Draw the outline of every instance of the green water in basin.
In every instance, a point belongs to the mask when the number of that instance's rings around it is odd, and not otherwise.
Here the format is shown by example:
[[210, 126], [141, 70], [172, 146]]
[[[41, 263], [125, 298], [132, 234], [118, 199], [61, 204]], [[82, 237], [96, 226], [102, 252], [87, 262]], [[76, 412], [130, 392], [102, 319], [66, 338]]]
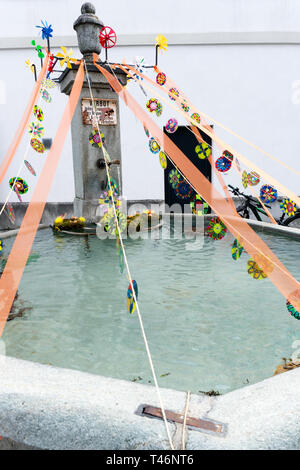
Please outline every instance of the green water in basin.
[[[187, 239], [129, 240], [125, 242], [131, 272], [139, 287], [139, 303], [160, 386], [195, 392], [214, 390], [224, 393], [271, 376], [283, 356], [290, 357], [294, 350], [292, 345], [295, 340], [300, 340], [300, 322], [290, 316], [285, 305], [285, 300], [268, 279], [257, 281], [251, 278], [246, 271], [248, 256], [245, 252], [239, 261], [233, 261], [231, 255], [232, 236], [228, 234], [222, 241], [215, 241], [203, 236], [196, 241]], [[24, 316], [7, 323], [3, 337], [7, 355], [32, 361], [145, 383], [153, 383], [136, 312], [132, 316], [127, 312], [126, 301], [128, 282], [125, 271], [121, 274], [114, 240], [100, 240], [96, 237], [58, 236], [47, 230], [37, 232], [31, 261], [27, 266], [19, 288], [20, 300], [30, 308]], [[263, 234], [263, 238], [298, 280], [300, 280], [299, 241], [287, 238]], [[5, 241], [3, 256], [7, 255], [13, 239]]]

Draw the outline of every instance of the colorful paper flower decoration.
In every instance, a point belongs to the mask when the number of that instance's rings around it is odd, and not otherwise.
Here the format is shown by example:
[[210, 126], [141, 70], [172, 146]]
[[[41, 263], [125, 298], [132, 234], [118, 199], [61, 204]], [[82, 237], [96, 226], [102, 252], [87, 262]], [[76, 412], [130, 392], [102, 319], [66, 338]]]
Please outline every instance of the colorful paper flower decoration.
[[41, 84], [43, 88], [45, 88], [52, 89], [56, 87], [56, 82], [55, 82], [52, 80], [48, 78], [44, 78], [46, 79], [43, 79]]
[[167, 78], [165, 74], [161, 72], [157, 74], [156, 79], [157, 84], [160, 84], [158, 85], [163, 86], [166, 82], [166, 78]]
[[30, 141], [30, 144], [34, 150], [38, 153], [44, 153], [45, 149], [45, 148], [42, 142], [36, 138], [32, 138]]
[[28, 132], [33, 136], [41, 138], [44, 134], [44, 127], [40, 126], [39, 123], [35, 122], [31, 122], [28, 126]]
[[237, 239], [235, 239], [232, 248], [232, 257], [234, 260], [238, 260], [240, 257], [244, 249]]
[[32, 62], [31, 63], [30, 59], [26, 59], [28, 60], [25, 60], [26, 67], [30, 69], [33, 74], [34, 72], [34, 66]]
[[166, 124], [165, 128], [168, 133], [175, 133], [178, 128], [178, 122], [175, 118], [170, 118]]
[[138, 286], [136, 281], [134, 280], [132, 280], [132, 281], [129, 285], [127, 293], [127, 307], [130, 314], [133, 314], [135, 310], [136, 306], [135, 301], [133, 294], [133, 290], [134, 290], [136, 300], [138, 300]]
[[222, 157], [220, 157], [216, 160], [215, 165], [216, 169], [220, 172], [225, 172], [229, 171], [232, 165], [232, 163], [228, 158]]
[[195, 151], [200, 159], [204, 159], [208, 158], [211, 154], [211, 149], [204, 141], [203, 143], [199, 143], [195, 148]]
[[89, 142], [93, 147], [97, 148], [101, 148], [103, 143], [105, 143], [105, 137], [103, 133], [101, 131], [100, 134], [96, 131], [92, 131], [89, 136]]
[[157, 141], [153, 138], [150, 138], [149, 143], [149, 148], [152, 153], [157, 154], [159, 151], [160, 153], [160, 146]]
[[189, 199], [190, 199], [193, 193], [193, 189], [191, 187], [187, 182], [184, 181], [180, 183], [175, 187], [175, 192], [177, 197], [184, 200]]
[[35, 105], [33, 109], [34, 116], [35, 116], [38, 121], [43, 121], [44, 117], [43, 112], [41, 108], [39, 106]]
[[260, 181], [260, 175], [257, 173], [253, 171], [251, 171], [248, 175], [248, 185], [251, 186], [256, 186]]
[[72, 57], [73, 53], [73, 51], [71, 48], [69, 52], [68, 53], [66, 47], [62, 46], [61, 47], [63, 53], [59, 52], [56, 56], [62, 59], [58, 62], [60, 62], [60, 66], [63, 67], [65, 63], [69, 69], [72, 69], [72, 65], [71, 62], [77, 62], [77, 59], [76, 59]]
[[276, 201], [277, 199], [278, 194], [276, 189], [272, 186], [268, 185], [263, 185], [261, 188], [260, 193], [260, 197], [263, 203], [272, 203]]
[[199, 194], [195, 194], [192, 198], [190, 202], [190, 206], [192, 210], [193, 214], [200, 216], [201, 216], [208, 213], [209, 209], [209, 206]]
[[44, 23], [41, 19], [41, 26], [35, 26], [41, 30], [40, 33], [42, 34], [42, 38], [44, 41], [44, 39], [48, 40], [51, 36], [52, 38], [52, 31], [53, 33], [52, 25], [48, 25], [46, 19]]
[[[287, 309], [288, 311], [295, 319], [300, 320], [300, 312], [299, 314], [300, 308], [300, 290], [297, 290], [290, 295], [286, 302]], [[295, 308], [292, 304], [296, 305], [297, 308]]]
[[108, 181], [107, 184], [107, 191], [110, 191], [110, 187], [111, 185], [112, 190], [114, 194], [119, 195], [119, 190], [118, 186], [116, 182], [113, 178], [110, 177], [110, 186], [109, 185]]
[[36, 173], [31, 164], [26, 160], [24, 160], [24, 163], [30, 173], [34, 176], [36, 176]]
[[16, 223], [15, 222], [15, 216], [12, 205], [8, 202], [6, 206], [6, 212], [12, 224]]
[[292, 200], [288, 199], [284, 199], [281, 203], [279, 208], [289, 216], [294, 216], [296, 212], [296, 205]]
[[155, 38], [156, 42], [156, 45], [161, 53], [164, 51], [166, 51], [168, 47], [167, 40], [162, 34], [160, 34]]
[[270, 274], [271, 274], [274, 268], [274, 266], [272, 262], [265, 256], [261, 254], [257, 254], [253, 256], [253, 258], [254, 260], [261, 270], [262, 270], [266, 277]]
[[177, 169], [174, 169], [169, 172], [169, 182], [173, 189], [174, 189], [180, 184], [183, 182], [183, 178], [181, 174], [179, 173]]
[[21, 194], [23, 194], [27, 193], [29, 188], [27, 183], [26, 182], [26, 181], [19, 177], [14, 177], [9, 180], [9, 185], [11, 189], [12, 187], [15, 192], [17, 191]]
[[242, 174], [242, 179], [243, 187], [246, 189], [248, 185], [248, 175], [247, 171], [244, 170]]
[[232, 162], [234, 157], [232, 153], [227, 150], [224, 150], [222, 154], [223, 157], [228, 159]]
[[40, 93], [42, 98], [45, 102], [50, 103], [52, 100], [51, 96], [48, 91], [42, 88], [41, 87]]
[[167, 159], [166, 154], [162, 151], [160, 151], [159, 156], [160, 163], [162, 168], [165, 169], [166, 169], [167, 165]]
[[[109, 208], [107, 212], [102, 219], [101, 222], [104, 226], [105, 230], [112, 235], [117, 235], [118, 237], [118, 228], [113, 208]], [[116, 212], [119, 228], [122, 233], [127, 227], [127, 219], [126, 215], [122, 212], [116, 208]]]
[[152, 98], [147, 101], [146, 106], [149, 112], [155, 112], [158, 117], [162, 114], [162, 109], [163, 109], [161, 104], [157, 99], [153, 98]]
[[177, 96], [178, 98], [179, 96], [179, 90], [175, 88], [171, 88], [170, 90], [169, 88], [169, 98], [173, 101], [175, 101]]
[[200, 123], [201, 119], [200, 115], [197, 113], [193, 113], [191, 116], [191, 118], [197, 122], [198, 123]]
[[183, 111], [188, 112], [189, 112], [189, 108], [190, 109], [188, 105], [184, 102], [183, 103], [182, 101], [181, 106], [183, 110]]
[[104, 205], [109, 205], [107, 206], [114, 204], [117, 209], [119, 209], [121, 204], [121, 202], [118, 197], [118, 196], [114, 191], [112, 196], [112, 194], [110, 190], [108, 191], [106, 191], [100, 195], [99, 202], [99, 204]]
[[247, 271], [248, 273], [253, 279], [258, 280], [265, 279], [267, 276], [255, 261], [252, 258], [248, 260], [247, 267]]
[[222, 239], [226, 235], [227, 229], [226, 227], [219, 217], [215, 217], [210, 219], [210, 221], [207, 232], [210, 237], [214, 240], [218, 240]]

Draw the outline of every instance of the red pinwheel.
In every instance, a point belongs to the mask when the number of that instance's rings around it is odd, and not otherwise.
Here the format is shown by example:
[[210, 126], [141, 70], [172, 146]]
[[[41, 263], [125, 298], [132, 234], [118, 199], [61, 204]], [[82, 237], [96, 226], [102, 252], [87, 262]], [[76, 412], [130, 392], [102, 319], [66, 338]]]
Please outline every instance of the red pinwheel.
[[116, 43], [117, 39], [116, 33], [115, 32], [112, 28], [108, 26], [104, 26], [101, 30], [99, 35], [99, 39], [101, 46], [107, 49], [114, 47]]

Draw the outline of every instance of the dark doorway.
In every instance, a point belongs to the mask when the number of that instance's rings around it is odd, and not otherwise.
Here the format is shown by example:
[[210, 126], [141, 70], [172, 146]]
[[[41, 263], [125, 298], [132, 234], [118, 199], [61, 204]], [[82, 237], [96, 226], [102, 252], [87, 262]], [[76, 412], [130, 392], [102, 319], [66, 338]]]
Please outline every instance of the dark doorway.
[[[186, 126], [179, 126], [175, 133], [171, 134], [164, 132], [187, 157], [202, 173], [211, 182], [211, 166], [207, 158], [205, 159], [200, 159], [195, 150], [195, 149], [199, 143], [191, 129]], [[182, 212], [185, 205], [189, 204], [190, 200], [178, 197], [176, 192], [169, 181], [169, 175], [171, 171], [175, 169], [174, 165], [167, 158], [167, 166], [164, 171], [165, 205], [171, 206], [178, 203], [182, 208]], [[211, 141], [210, 137], [200, 131], [199, 131], [204, 141], [211, 147]], [[195, 196], [194, 190], [191, 199]], [[165, 211], [168, 211], [167, 206]]]

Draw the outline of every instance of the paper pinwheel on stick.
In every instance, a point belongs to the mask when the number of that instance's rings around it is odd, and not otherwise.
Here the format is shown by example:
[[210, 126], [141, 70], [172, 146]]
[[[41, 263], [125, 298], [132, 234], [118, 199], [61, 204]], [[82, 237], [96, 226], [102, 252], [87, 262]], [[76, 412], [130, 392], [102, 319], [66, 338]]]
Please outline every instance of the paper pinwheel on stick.
[[71, 69], [72, 69], [71, 61], [72, 62], [77, 62], [77, 59], [76, 59], [72, 57], [73, 53], [73, 51], [71, 48], [69, 52], [68, 53], [66, 47], [62, 46], [61, 47], [63, 54], [61, 52], [57, 53], [57, 57], [58, 57], [62, 60], [58, 61], [60, 62], [60, 66], [63, 67], [66, 62], [67, 67]]
[[45, 20], [46, 21], [41, 20], [41, 25], [37, 25], [36, 28], [39, 28], [42, 35], [42, 39], [45, 40], [46, 38], [47, 42], [48, 49], [50, 52], [50, 42], [49, 40], [52, 36], [53, 28], [52, 30], [52, 25], [48, 25], [47, 21]]
[[162, 34], [160, 34], [155, 38], [156, 42], [156, 55], [155, 64], [157, 67], [158, 63], [158, 49], [162, 54], [162, 52], [167, 50], [168, 47], [167, 40]]

